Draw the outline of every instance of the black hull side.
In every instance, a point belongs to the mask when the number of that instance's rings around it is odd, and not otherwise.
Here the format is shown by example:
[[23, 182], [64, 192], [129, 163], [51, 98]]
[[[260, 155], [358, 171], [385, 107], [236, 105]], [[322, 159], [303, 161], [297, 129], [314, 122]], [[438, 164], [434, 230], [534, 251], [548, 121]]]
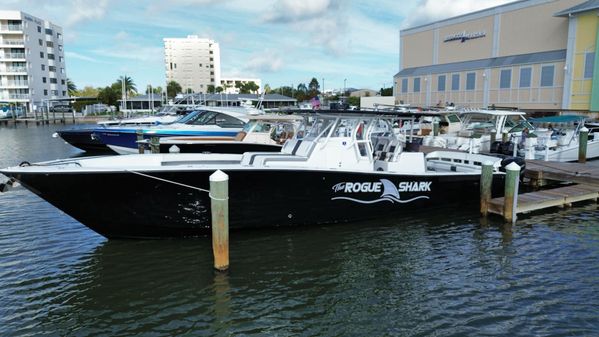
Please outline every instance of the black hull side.
[[89, 152], [93, 152], [114, 153], [114, 152], [98, 139], [92, 138], [92, 134], [94, 129], [76, 129], [74, 130], [66, 130], [58, 131], [57, 134], [65, 141], [71, 145], [85, 151]]
[[[479, 198], [479, 176], [440, 176], [427, 178], [416, 176], [352, 173], [348, 172], [276, 170], [227, 170], [230, 180], [230, 226], [232, 230], [257, 227], [307, 225], [344, 222], [376, 218], [401, 217], [404, 212], [419, 210], [424, 216], [434, 208]], [[15, 176], [24, 186], [91, 229], [108, 238], [152, 238], [197, 236], [210, 233], [210, 200], [207, 193], [130, 173], [66, 173], [40, 174], [26, 173]], [[209, 189], [209, 177], [214, 171], [195, 170], [197, 171], [150, 173], [155, 176], [205, 189]], [[384, 179], [396, 186], [401, 186], [401, 182], [430, 187], [430, 191], [418, 192], [400, 192], [386, 197], [380, 187]], [[336, 188], [347, 182], [365, 184], [362, 191], [348, 194]], [[370, 192], [373, 188], [378, 183], [379, 190]], [[498, 175], [495, 180], [502, 180], [504, 176]], [[499, 181], [495, 181], [494, 186], [502, 186]]]
[[169, 153], [169, 149], [174, 145], [178, 147], [181, 153], [211, 153], [234, 154], [242, 154], [246, 152], [280, 152], [282, 147], [281, 145], [261, 144], [249, 143], [226, 141], [221, 142], [207, 143], [200, 142], [192, 144], [160, 144], [160, 153]]

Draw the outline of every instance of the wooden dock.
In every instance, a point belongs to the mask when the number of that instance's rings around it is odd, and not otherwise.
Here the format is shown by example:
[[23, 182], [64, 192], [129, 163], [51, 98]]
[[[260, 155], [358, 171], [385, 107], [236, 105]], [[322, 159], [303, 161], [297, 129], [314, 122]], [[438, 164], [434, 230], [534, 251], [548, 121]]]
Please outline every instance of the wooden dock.
[[[569, 207], [574, 203], [584, 201], [597, 201], [599, 197], [599, 165], [595, 165], [575, 163], [551, 162], [532, 160], [527, 160], [524, 177], [530, 179], [533, 184], [539, 186], [541, 181], [547, 181], [547, 180], [570, 183], [574, 183], [573, 185], [565, 186], [528, 193], [518, 194], [515, 213], [524, 213], [554, 207]], [[503, 215], [504, 197], [491, 199], [488, 205], [488, 212], [500, 215]]]

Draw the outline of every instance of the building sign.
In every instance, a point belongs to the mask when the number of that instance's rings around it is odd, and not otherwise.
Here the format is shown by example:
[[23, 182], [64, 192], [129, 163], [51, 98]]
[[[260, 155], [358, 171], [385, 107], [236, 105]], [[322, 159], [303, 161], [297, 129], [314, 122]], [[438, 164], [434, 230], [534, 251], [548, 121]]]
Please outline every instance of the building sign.
[[444, 42], [456, 41], [457, 40], [461, 41], [463, 43], [468, 40], [480, 38], [487, 36], [485, 31], [483, 31], [468, 33], [465, 30], [461, 32], [454, 34], [445, 36]]
[[40, 25], [43, 23], [40, 20], [32, 18], [32, 17], [25, 15], [24, 18], [29, 21], [35, 22], [36, 24]]

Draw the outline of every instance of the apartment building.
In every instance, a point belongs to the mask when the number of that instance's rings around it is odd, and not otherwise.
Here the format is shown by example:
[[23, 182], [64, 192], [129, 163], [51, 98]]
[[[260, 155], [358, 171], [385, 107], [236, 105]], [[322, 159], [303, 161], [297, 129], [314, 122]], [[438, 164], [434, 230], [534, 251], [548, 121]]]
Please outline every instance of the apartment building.
[[450, 104], [471, 107], [502, 106], [531, 111], [599, 111], [599, 65], [597, 47], [599, 36], [599, 2], [578, 0], [523, 0], [419, 26], [400, 30], [400, 70], [394, 77], [394, 95], [397, 101], [417, 105], [430, 106]]
[[6, 11], [0, 10], [0, 103], [13, 105], [26, 112], [30, 112], [48, 105], [51, 100], [62, 99], [68, 99], [67, 79], [64, 52], [63, 32], [61, 27], [42, 19], [20, 11]]
[[190, 35], [185, 38], [164, 38], [166, 82], [175, 81], [181, 85], [183, 92], [187, 92], [190, 88], [193, 92], [200, 93], [207, 93], [209, 85], [218, 86], [221, 81], [220, 54], [219, 44], [213, 40], [199, 37], [194, 35]]
[[240, 89], [236, 87], [236, 83], [246, 84], [250, 82], [253, 82], [259, 87], [256, 93], [262, 93], [262, 88], [261, 79], [257, 78], [253, 78], [231, 77], [221, 78], [219, 86], [223, 88], [223, 92], [229, 94], [240, 94]]

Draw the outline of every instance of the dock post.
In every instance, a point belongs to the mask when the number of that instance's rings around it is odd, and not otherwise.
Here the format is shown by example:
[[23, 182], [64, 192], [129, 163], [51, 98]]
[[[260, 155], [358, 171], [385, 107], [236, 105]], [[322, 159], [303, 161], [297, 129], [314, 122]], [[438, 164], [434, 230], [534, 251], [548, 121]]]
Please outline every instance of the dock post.
[[519, 183], [520, 166], [514, 162], [513, 162], [506, 166], [505, 186], [504, 195], [504, 204], [503, 211], [504, 219], [508, 222], [513, 224], [516, 220], [517, 206]]
[[137, 129], [136, 131], [138, 146], [138, 150], [139, 154], [144, 154], [144, 144], [140, 141], [143, 141], [143, 132], [141, 129]]
[[151, 137], [150, 142], [151, 153], [160, 153], [160, 144], [159, 137], [154, 137]]
[[214, 258], [214, 268], [219, 271], [226, 271], [229, 267], [229, 223], [228, 186], [229, 176], [219, 169], [210, 176], [210, 193], [212, 221], [212, 242]]
[[486, 217], [488, 214], [488, 204], [491, 199], [491, 195], [493, 175], [493, 163], [487, 160], [482, 166], [480, 182], [480, 209], [481, 215]]
[[588, 136], [589, 130], [584, 126], [580, 129], [579, 136], [579, 145], [578, 162], [581, 163], [586, 163], [586, 154], [587, 150]]
[[435, 136], [435, 137], [439, 135], [439, 121], [435, 119], [433, 122], [433, 136]]

